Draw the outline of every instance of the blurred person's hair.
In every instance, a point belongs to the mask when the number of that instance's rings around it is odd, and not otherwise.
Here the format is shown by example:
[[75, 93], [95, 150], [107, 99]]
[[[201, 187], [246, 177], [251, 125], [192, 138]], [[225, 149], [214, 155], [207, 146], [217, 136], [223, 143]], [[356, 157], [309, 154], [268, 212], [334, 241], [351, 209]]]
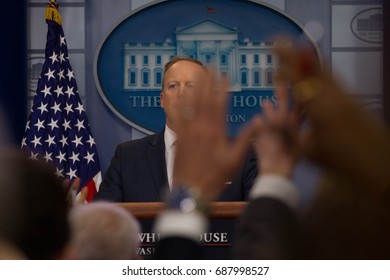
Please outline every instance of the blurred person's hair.
[[0, 240], [0, 260], [22, 260], [27, 258], [22, 254], [20, 250], [14, 246], [9, 242], [8, 241]]
[[2, 114], [4, 106], [0, 103], [0, 153], [8, 148], [9, 148], [10, 144], [9, 125], [7, 121], [7, 119], [5, 119], [3, 114]]
[[75, 206], [71, 211], [69, 217], [72, 230], [72, 242], [74, 257], [77, 259], [91, 260], [110, 259], [114, 260], [125, 259], [135, 259], [137, 256], [137, 249], [139, 245], [139, 240], [140, 226], [138, 221], [125, 209], [109, 202], [94, 202], [89, 204]]
[[57, 259], [61, 257], [68, 242], [70, 237], [70, 229], [67, 218], [68, 212], [67, 208], [65, 191], [61, 182], [56, 176], [54, 170], [50, 168], [45, 164], [28, 158], [16, 151], [10, 151], [9, 153], [1, 155], [0, 160], [0, 235], [3, 239], [18, 249], [29, 259]]

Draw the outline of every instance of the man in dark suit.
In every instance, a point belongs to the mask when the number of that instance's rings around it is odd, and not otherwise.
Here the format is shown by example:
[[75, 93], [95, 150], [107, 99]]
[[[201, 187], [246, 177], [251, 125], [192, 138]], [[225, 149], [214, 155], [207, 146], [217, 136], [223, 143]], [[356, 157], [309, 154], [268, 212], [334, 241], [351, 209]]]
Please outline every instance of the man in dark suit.
[[[160, 95], [161, 105], [166, 115], [166, 125], [164, 130], [159, 133], [118, 145], [110, 166], [95, 198], [119, 202], [148, 202], [163, 201], [165, 196], [172, 184], [172, 173], [174, 161], [177, 122], [179, 117], [178, 101], [185, 94], [192, 94], [205, 80], [207, 71], [199, 61], [188, 57], [176, 57], [166, 64], [164, 71], [163, 89]], [[218, 200], [233, 201], [246, 200], [250, 189], [257, 174], [257, 163], [255, 153], [249, 152], [237, 175], [229, 177], [227, 181], [225, 191], [220, 195]]]

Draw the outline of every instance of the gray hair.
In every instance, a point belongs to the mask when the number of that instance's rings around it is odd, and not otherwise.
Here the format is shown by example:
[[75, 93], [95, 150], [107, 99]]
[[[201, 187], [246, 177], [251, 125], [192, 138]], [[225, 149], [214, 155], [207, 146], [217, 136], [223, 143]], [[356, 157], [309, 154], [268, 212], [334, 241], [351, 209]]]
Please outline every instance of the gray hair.
[[94, 202], [89, 204], [76, 206], [71, 210], [69, 218], [72, 230], [72, 241], [76, 259], [93, 260], [109, 259], [114, 260], [133, 259], [137, 257], [137, 249], [139, 245], [139, 239], [140, 227], [139, 223], [132, 214], [125, 209], [110, 202]]

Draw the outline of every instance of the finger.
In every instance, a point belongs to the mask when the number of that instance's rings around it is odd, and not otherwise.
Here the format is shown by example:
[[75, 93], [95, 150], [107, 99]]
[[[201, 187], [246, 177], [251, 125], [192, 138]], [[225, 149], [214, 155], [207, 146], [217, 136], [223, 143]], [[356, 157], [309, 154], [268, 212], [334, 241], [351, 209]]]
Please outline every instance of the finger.
[[217, 101], [214, 95], [215, 95], [215, 74], [215, 70], [210, 68], [207, 75], [201, 91], [197, 93], [199, 96], [199, 107], [198, 109], [199, 117], [202, 117], [209, 118], [211, 114], [216, 107]]
[[64, 179], [62, 185], [63, 183], [64, 189], [67, 193], [70, 187], [69, 183], [70, 183], [69, 179], [67, 178]]
[[69, 184], [69, 179], [67, 178], [66, 177], [63, 181], [63, 185], [67, 187]]
[[263, 104], [262, 111], [263, 109], [263, 115], [266, 121], [270, 122], [274, 122], [276, 118], [276, 114], [275, 114], [273, 106], [271, 101], [270, 100], [266, 100]]
[[294, 84], [299, 81], [305, 78], [316, 74], [320, 68], [320, 64], [318, 60], [317, 55], [314, 49], [300, 46], [293, 46], [293, 41], [290, 41], [290, 43], [282, 43], [278, 45], [275, 49], [276, 54], [278, 55], [280, 64], [279, 73], [282, 78]]
[[73, 197], [72, 186], [70, 183], [70, 180], [67, 178], [66, 177], [63, 181], [63, 185], [66, 197], [67, 203], [71, 206], [73, 201]]
[[288, 99], [288, 94], [286, 86], [283, 83], [279, 82], [276, 85], [275, 90], [275, 94], [277, 98], [278, 102], [278, 111], [279, 121], [283, 121], [287, 119], [288, 115], [289, 108]]
[[215, 121], [220, 122], [223, 124], [227, 124], [223, 121], [223, 117], [227, 112], [227, 107], [229, 94], [228, 90], [229, 86], [229, 82], [227, 78], [222, 78], [217, 84], [216, 89], [215, 104], [216, 102], [215, 110], [211, 110], [214, 111], [214, 115]]
[[81, 181], [81, 179], [77, 177], [78, 178], [76, 178], [72, 181], [71, 188], [72, 189], [78, 191], [80, 187]]
[[298, 59], [296, 53], [293, 52], [291, 46], [287, 44], [282, 43], [277, 46], [274, 50], [277, 55], [279, 59], [280, 66], [278, 72], [278, 76], [285, 81], [290, 82], [295, 82], [299, 79], [298, 76], [299, 75], [297, 71], [296, 71], [298, 63]]
[[254, 117], [250, 124], [244, 127], [241, 131], [237, 137], [232, 143], [231, 145], [230, 162], [232, 162], [232, 168], [234, 169], [238, 167], [248, 150], [251, 144], [253, 139], [265, 128], [264, 123], [261, 117]]
[[190, 126], [190, 124], [198, 114], [199, 106], [200, 101], [202, 97], [201, 95], [204, 91], [204, 87], [205, 87], [204, 83], [196, 82], [193, 86], [193, 88], [189, 88], [185, 87], [184, 92], [177, 101], [178, 110], [179, 112], [178, 120], [178, 125], [179, 131], [184, 130]]
[[85, 202], [88, 195], [89, 191], [87, 186], [84, 186], [77, 195], [74, 202], [76, 204], [83, 204]]

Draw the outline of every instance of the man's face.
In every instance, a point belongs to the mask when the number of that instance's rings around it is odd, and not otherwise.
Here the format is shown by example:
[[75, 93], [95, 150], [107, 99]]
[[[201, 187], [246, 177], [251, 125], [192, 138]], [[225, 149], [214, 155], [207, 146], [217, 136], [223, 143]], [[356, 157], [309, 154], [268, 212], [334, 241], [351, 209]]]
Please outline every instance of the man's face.
[[179, 61], [171, 66], [166, 72], [164, 78], [164, 87], [160, 95], [161, 101], [161, 106], [164, 110], [166, 115], [166, 123], [168, 127], [174, 131], [176, 130], [176, 125], [178, 118], [179, 110], [178, 105], [178, 101], [183, 94], [191, 94], [194, 90], [194, 88], [198, 86], [205, 81], [206, 73], [205, 69], [201, 66], [193, 62], [187, 61]]

